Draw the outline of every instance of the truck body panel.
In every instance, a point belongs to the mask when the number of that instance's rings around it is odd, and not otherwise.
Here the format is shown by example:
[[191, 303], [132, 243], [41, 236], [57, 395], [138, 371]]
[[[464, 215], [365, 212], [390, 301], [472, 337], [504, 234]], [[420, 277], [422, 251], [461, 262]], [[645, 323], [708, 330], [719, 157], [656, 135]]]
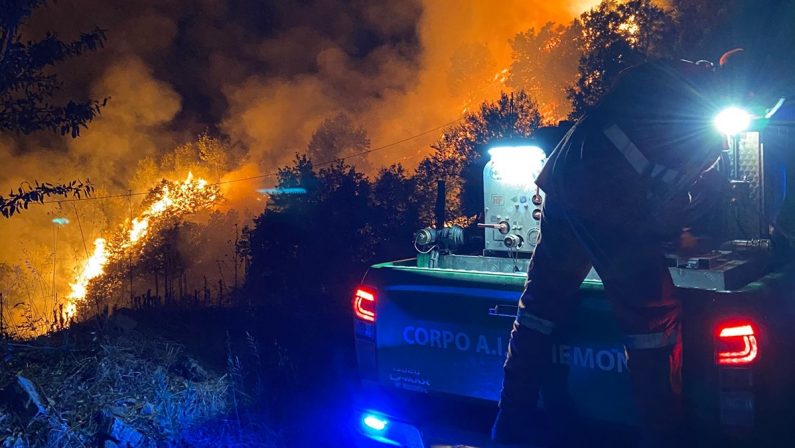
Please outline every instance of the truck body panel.
[[[369, 329], [371, 347], [359, 353], [370, 366], [361, 369], [363, 376], [385, 389], [400, 393], [442, 396], [449, 400], [476, 400], [493, 405], [498, 400], [502, 377], [502, 368], [519, 297], [527, 275], [515, 269], [504, 272], [482, 272], [458, 269], [418, 267], [415, 259], [374, 265], [361, 283], [377, 292], [375, 324]], [[761, 433], [781, 433], [783, 427], [772, 419], [760, 419], [760, 415], [779, 412], [793, 398], [793, 339], [789, 324], [795, 315], [795, 276], [790, 266], [766, 275], [740, 289], [732, 291], [707, 291], [699, 289], [681, 289], [683, 300], [683, 391], [688, 414], [692, 421], [715, 434], [749, 437]], [[638, 424], [623, 347], [623, 337], [600, 282], [590, 279], [581, 286], [580, 305], [570, 320], [556, 329], [554, 347], [550, 355], [554, 368], [553, 377], [542, 391], [541, 408], [545, 396], [559, 399], [560, 394], [568, 394], [580, 414], [588, 421], [618, 427], [632, 427]], [[749, 366], [721, 367], [715, 361], [714, 331], [718, 322], [737, 317], [752, 319], [759, 327], [760, 359]], [[360, 327], [357, 331], [357, 345], [367, 339]]]

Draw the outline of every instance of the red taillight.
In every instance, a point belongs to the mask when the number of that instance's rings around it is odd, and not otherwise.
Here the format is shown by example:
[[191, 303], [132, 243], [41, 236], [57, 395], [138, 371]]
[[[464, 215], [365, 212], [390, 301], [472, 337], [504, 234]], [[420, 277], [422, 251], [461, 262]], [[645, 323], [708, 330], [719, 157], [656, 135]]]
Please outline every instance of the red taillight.
[[370, 322], [375, 322], [375, 296], [374, 291], [360, 287], [356, 291], [354, 297], [354, 312], [357, 318]]
[[742, 366], [750, 364], [756, 360], [759, 354], [759, 350], [757, 336], [754, 330], [754, 326], [749, 322], [733, 322], [729, 324], [720, 325], [717, 330], [716, 347], [716, 361], [718, 365], [733, 366]]

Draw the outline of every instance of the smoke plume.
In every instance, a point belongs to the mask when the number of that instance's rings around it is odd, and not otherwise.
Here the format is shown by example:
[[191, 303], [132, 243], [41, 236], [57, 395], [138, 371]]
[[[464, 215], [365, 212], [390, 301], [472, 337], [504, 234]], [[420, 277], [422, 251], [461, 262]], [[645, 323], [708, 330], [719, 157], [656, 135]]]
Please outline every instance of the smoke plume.
[[[300, 2], [233, 0], [117, 1], [61, 0], [37, 11], [24, 32], [33, 39], [51, 30], [67, 41], [96, 26], [108, 30], [107, 47], [57, 66], [65, 97], [110, 99], [101, 116], [75, 140], [44, 134], [30, 136], [0, 135], [0, 185], [10, 189], [27, 180], [55, 182], [89, 178], [97, 186], [96, 196], [144, 192], [162, 178], [180, 179], [186, 174], [178, 169], [194, 164], [212, 182], [246, 178], [273, 171], [306, 149], [314, 133], [325, 121], [348, 116], [354, 128], [366, 130], [366, 141], [375, 148], [438, 129], [351, 163], [373, 169], [399, 161], [411, 169], [429, 150], [427, 145], [438, 138], [441, 128], [506, 89], [507, 70], [512, 60], [510, 40], [518, 34], [551, 21], [565, 23], [594, 4], [594, 0], [564, 2], [417, 0], [386, 2], [323, 0]], [[44, 317], [66, 290], [95, 238], [111, 233], [138, 211], [142, 195], [98, 200], [56, 203], [32, 208], [20, 216], [1, 222], [4, 238], [0, 259], [10, 273], [17, 265], [30, 280], [25, 293], [7, 288], [6, 293], [33, 302]], [[222, 184], [226, 206], [242, 224], [263, 208], [255, 189], [272, 186], [274, 178]], [[229, 157], [213, 171], [197, 149], [183, 149], [204, 132], [220, 136]], [[61, 227], [51, 221], [57, 217], [67, 217], [71, 223]], [[196, 163], [175, 163], [182, 156]]]

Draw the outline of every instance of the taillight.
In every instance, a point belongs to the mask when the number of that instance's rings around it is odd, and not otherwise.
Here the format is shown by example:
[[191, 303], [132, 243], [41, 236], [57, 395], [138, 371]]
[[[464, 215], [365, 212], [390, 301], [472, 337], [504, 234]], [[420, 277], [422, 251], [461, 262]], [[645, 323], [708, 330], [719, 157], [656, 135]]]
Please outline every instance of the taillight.
[[375, 306], [375, 299], [376, 299], [374, 291], [360, 287], [356, 290], [353, 303], [355, 316], [362, 320], [370, 322], [375, 322], [376, 313]]
[[716, 361], [718, 365], [731, 366], [743, 366], [748, 365], [755, 361], [759, 355], [759, 347], [756, 334], [752, 323], [748, 321], [734, 321], [736, 322], [727, 323], [720, 325], [717, 329], [717, 335], [715, 343]]

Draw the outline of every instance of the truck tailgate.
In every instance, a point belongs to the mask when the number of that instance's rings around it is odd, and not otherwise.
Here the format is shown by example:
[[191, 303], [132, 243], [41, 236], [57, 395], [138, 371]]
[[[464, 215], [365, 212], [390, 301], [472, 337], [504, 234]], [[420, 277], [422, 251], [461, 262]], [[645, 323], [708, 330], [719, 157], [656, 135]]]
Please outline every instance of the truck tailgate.
[[[378, 381], [384, 386], [427, 393], [438, 393], [491, 401], [498, 400], [502, 379], [502, 368], [519, 297], [526, 277], [524, 273], [498, 274], [469, 271], [455, 271], [391, 265], [388, 269], [372, 268], [366, 280], [378, 293], [376, 326], [377, 368]], [[547, 387], [554, 389], [555, 385], [564, 385], [568, 369], [568, 391], [580, 413], [586, 418], [630, 425], [636, 424], [625, 358], [621, 338], [610, 307], [598, 283], [584, 283], [581, 304], [572, 321], [555, 333], [555, 344], [550, 355], [555, 367], [554, 378]]]

